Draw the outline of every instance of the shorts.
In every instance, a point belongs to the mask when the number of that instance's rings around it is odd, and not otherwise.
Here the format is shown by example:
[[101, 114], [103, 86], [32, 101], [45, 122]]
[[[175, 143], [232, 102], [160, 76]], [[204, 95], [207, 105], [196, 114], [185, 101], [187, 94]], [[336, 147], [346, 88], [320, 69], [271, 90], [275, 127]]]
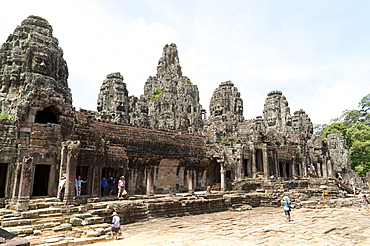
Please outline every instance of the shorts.
[[286, 216], [290, 216], [290, 210], [284, 210], [284, 212]]
[[121, 227], [115, 228], [117, 227], [111, 227], [111, 231], [117, 233], [119, 232], [120, 228]]

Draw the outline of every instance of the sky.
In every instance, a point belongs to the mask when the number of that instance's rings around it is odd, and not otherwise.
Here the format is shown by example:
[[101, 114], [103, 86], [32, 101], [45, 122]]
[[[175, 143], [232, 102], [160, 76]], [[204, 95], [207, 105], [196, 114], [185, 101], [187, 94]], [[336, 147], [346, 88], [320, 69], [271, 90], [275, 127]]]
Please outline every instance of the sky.
[[328, 124], [330, 120], [341, 116], [344, 110], [357, 109], [359, 101], [370, 92], [370, 1], [352, 0], [199, 0], [82, 0], [14, 0], [1, 2], [0, 27], [0, 44], [4, 43], [9, 35], [29, 14], [44, 17], [53, 26], [53, 34], [59, 41], [59, 46], [63, 49], [69, 72], [68, 84], [71, 89], [74, 107], [95, 111], [100, 87], [107, 75], [113, 72], [121, 72], [130, 95], [139, 96], [143, 94], [144, 85], [149, 76], [155, 76], [157, 65], [166, 44], [175, 43], [177, 47], [182, 73], [198, 86], [201, 104], [209, 113], [209, 103], [214, 91], [222, 82], [231, 80], [238, 89], [244, 102], [244, 115], [246, 119], [252, 119], [263, 114], [263, 106], [268, 93], [275, 90], [281, 90], [289, 103], [291, 114], [303, 108], [314, 124]]

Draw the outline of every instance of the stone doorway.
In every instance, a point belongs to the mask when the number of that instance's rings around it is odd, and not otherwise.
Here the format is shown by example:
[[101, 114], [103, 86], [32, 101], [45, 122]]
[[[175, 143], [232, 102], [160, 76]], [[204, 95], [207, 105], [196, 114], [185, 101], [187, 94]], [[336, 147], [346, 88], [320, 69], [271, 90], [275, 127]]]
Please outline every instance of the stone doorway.
[[48, 196], [48, 187], [50, 170], [51, 166], [50, 165], [38, 164], [39, 165], [35, 165], [34, 182], [33, 187], [33, 191], [32, 196]]
[[256, 149], [255, 155], [256, 159], [256, 162], [257, 172], [261, 172], [262, 174], [264, 172], [263, 163], [263, 154], [262, 149]]
[[6, 183], [7, 177], [8, 164], [6, 163], [0, 163], [0, 198], [4, 198], [5, 196]]
[[37, 111], [37, 113], [35, 119], [35, 123], [40, 123], [44, 124], [51, 123], [59, 124], [59, 117], [61, 114], [60, 110], [55, 106], [50, 106], [45, 108], [41, 111]]
[[88, 171], [89, 168], [86, 166], [77, 166], [76, 175], [76, 180], [78, 176], [81, 176], [81, 179], [85, 181], [88, 180], [88, 182], [86, 183], [82, 183], [82, 186], [81, 195], [87, 195], [88, 193], [88, 189], [89, 185], [86, 185], [90, 183], [91, 185], [92, 180], [89, 180]]

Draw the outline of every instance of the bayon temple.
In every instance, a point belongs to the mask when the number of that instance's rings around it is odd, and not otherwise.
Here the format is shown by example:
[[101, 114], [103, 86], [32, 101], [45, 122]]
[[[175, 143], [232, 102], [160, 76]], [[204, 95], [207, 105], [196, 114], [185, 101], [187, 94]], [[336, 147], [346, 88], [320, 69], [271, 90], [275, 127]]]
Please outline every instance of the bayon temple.
[[0, 47], [0, 112], [3, 116], [0, 122], [0, 207], [10, 206], [20, 210], [28, 210], [30, 199], [37, 197], [58, 197], [58, 183], [64, 173], [67, 179], [64, 204], [72, 204], [75, 200], [75, 180], [78, 175], [89, 182], [83, 184], [82, 197], [100, 197], [100, 181], [102, 177], [113, 177], [117, 180], [122, 174], [126, 177], [128, 194], [163, 194], [212, 190], [246, 192], [263, 184], [271, 184], [280, 180], [304, 181], [309, 185], [310, 181], [334, 179], [339, 172], [346, 179], [354, 178], [361, 182], [351, 167], [344, 137], [338, 132], [332, 132], [325, 141], [313, 135], [313, 125], [305, 111], [301, 109], [291, 114], [287, 98], [278, 89], [267, 93], [263, 111], [256, 119], [244, 120], [243, 111], [255, 105], [249, 105], [244, 109], [242, 96], [231, 80], [223, 82], [214, 91], [208, 111], [199, 104], [199, 94], [196, 82], [182, 74], [177, 47], [173, 44], [165, 45], [157, 66], [157, 74], [149, 77], [144, 85], [144, 92], [140, 97], [130, 96], [122, 74], [115, 72], [96, 80], [102, 80], [95, 111], [72, 108], [72, 93], [68, 85], [68, 67], [51, 26], [44, 18], [29, 15], [15, 30]]

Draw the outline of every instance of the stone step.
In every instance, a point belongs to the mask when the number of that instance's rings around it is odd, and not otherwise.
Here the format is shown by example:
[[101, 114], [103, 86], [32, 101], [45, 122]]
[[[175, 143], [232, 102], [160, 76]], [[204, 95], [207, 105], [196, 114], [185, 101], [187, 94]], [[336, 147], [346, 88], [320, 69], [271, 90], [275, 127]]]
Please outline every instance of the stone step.
[[86, 218], [85, 221], [86, 225], [99, 224], [103, 223], [105, 219], [104, 217], [88, 217], [90, 218]]
[[41, 214], [40, 213], [39, 218], [54, 217], [58, 217], [64, 215], [61, 213], [49, 213], [51, 214], [48, 213], [46, 214]]
[[0, 209], [0, 216], [8, 215], [13, 214], [14, 214], [14, 211], [5, 209]]
[[6, 228], [7, 231], [13, 233], [17, 235], [24, 234], [33, 234], [34, 229], [33, 228], [32, 226], [16, 226], [12, 227]]
[[2, 220], [1, 225], [3, 227], [11, 227], [18, 226], [31, 225], [34, 221], [35, 223], [36, 219], [18, 219], [14, 220]]

